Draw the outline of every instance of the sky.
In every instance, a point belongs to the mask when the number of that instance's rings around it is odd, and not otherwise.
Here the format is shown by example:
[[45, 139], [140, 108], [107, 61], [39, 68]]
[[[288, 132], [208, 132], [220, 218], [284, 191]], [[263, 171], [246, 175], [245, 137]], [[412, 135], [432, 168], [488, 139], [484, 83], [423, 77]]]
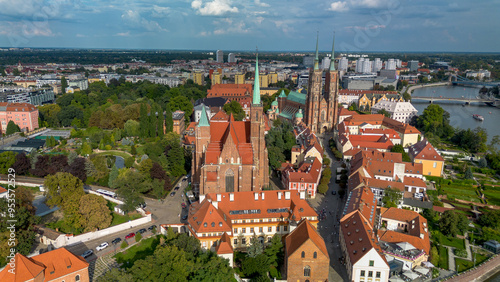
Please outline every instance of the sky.
[[161, 0], [154, 1], [131, 0], [0, 0], [0, 47], [9, 47], [109, 48], [187, 50], [217, 50], [250, 51], [256, 48], [265, 51], [314, 51], [317, 32], [319, 36], [319, 50], [330, 51], [335, 31], [335, 50], [357, 52], [370, 51], [407, 52], [500, 52], [500, 0], [421, 0], [417, 1], [401, 0]]

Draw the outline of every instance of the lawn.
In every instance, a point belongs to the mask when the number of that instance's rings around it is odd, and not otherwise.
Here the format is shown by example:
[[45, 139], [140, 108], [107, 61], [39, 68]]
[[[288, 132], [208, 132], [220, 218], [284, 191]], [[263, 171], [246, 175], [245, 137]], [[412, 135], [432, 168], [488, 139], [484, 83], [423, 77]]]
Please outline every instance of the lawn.
[[[456, 267], [458, 272], [462, 272], [474, 267], [474, 262], [458, 258], [455, 258]], [[488, 259], [488, 257], [480, 254], [476, 254], [475, 256], [476, 264], [475, 262], [476, 267], [478, 265], [487, 259]]]
[[160, 243], [160, 237], [163, 235], [156, 235], [156, 236], [143, 240], [138, 244], [129, 248], [129, 249], [124, 252], [116, 254], [115, 257], [118, 263], [123, 263], [122, 268], [129, 268], [133, 265], [135, 261], [146, 258], [148, 256], [153, 254], [156, 248]]
[[493, 188], [485, 189], [483, 192], [483, 193], [487, 199], [489, 205], [490, 204], [500, 206], [500, 189], [497, 187]]
[[470, 185], [456, 185], [453, 184], [449, 185], [442, 185], [441, 187], [444, 193], [443, 194], [450, 196], [456, 199], [460, 199], [473, 202], [477, 202], [480, 203], [480, 201], [477, 196], [475, 188]]
[[130, 157], [130, 154], [126, 153], [127, 152], [117, 151], [106, 151], [102, 152], [96, 153], [96, 155], [100, 155], [109, 156], [107, 155], [120, 156], [124, 158], [124, 159]]
[[442, 268], [443, 269], [449, 269], [449, 267], [448, 262], [449, 264], [448, 257], [448, 250], [446, 247], [442, 246], [438, 246], [439, 258], [439, 262], [438, 267]]
[[109, 201], [108, 200], [107, 206], [108, 204], [108, 207], [112, 213], [112, 221], [110, 226], [113, 226], [127, 222], [131, 220], [135, 220], [136, 219], [141, 218], [141, 215], [135, 212], [129, 215], [121, 215], [115, 212], [114, 213], [114, 208], [117, 204], [113, 202]]
[[448, 237], [444, 235], [438, 231], [440, 238], [439, 243], [440, 241], [442, 245], [453, 247], [460, 249], [465, 249], [464, 240], [465, 239], [460, 239], [456, 238]]

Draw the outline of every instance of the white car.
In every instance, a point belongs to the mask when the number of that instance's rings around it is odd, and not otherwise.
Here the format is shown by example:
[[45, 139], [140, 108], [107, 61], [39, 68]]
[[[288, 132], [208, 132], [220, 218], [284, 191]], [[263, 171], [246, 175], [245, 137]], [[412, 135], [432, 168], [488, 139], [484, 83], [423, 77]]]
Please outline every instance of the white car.
[[103, 243], [96, 247], [96, 251], [99, 251], [104, 249], [108, 247], [110, 245], [106, 242]]

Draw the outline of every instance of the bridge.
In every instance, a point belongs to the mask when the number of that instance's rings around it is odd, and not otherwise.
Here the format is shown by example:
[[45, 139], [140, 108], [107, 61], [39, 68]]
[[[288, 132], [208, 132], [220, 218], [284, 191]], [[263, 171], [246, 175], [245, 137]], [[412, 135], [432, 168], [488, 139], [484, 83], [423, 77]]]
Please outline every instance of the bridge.
[[463, 97], [461, 98], [441, 97], [429, 97], [417, 96], [413, 96], [412, 95], [411, 100], [425, 100], [431, 102], [431, 103], [435, 101], [453, 101], [471, 103], [471, 102], [486, 103], [492, 103], [496, 101], [491, 99], [471, 98], [467, 98]]
[[451, 84], [454, 85], [474, 86], [480, 86], [491, 87], [500, 86], [500, 81], [494, 82], [484, 82], [471, 80], [467, 78], [457, 75], [450, 75], [448, 79]]

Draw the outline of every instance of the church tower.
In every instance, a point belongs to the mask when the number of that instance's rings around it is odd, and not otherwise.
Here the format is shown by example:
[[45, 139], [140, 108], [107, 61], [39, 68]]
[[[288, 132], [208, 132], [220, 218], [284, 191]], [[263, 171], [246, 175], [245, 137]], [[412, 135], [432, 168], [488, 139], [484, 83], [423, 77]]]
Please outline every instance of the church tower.
[[254, 168], [252, 180], [252, 187], [255, 189], [261, 190], [261, 188], [269, 186], [269, 168], [268, 155], [265, 140], [265, 121], [263, 113], [263, 104], [261, 103], [260, 92], [259, 70], [258, 67], [258, 53], [256, 57], [255, 75], [253, 92], [252, 103], [250, 111], [250, 121], [251, 141], [253, 152], [254, 164]]
[[195, 151], [193, 152], [192, 165], [192, 170], [193, 184], [195, 192], [199, 192], [199, 183], [203, 180], [201, 177], [201, 169], [204, 164], [204, 160], [207, 147], [210, 142], [210, 125], [208, 117], [204, 105], [202, 108], [201, 116], [195, 131]]
[[322, 97], [322, 86], [322, 71], [319, 67], [318, 48], [318, 37], [317, 35], [316, 51], [314, 63], [314, 67], [309, 71], [309, 77], [307, 94], [306, 109], [306, 116], [305, 121], [309, 128], [314, 132], [318, 132], [318, 122], [319, 118], [320, 104]]
[[335, 68], [334, 61], [335, 57], [334, 53], [335, 33], [334, 35], [332, 47], [330, 67], [326, 73], [325, 80], [325, 97], [327, 101], [328, 105], [328, 120], [331, 125], [327, 128], [330, 130], [335, 129], [337, 124], [338, 114], [338, 94], [339, 90], [338, 85], [339, 77], [338, 79], [339, 72]]

